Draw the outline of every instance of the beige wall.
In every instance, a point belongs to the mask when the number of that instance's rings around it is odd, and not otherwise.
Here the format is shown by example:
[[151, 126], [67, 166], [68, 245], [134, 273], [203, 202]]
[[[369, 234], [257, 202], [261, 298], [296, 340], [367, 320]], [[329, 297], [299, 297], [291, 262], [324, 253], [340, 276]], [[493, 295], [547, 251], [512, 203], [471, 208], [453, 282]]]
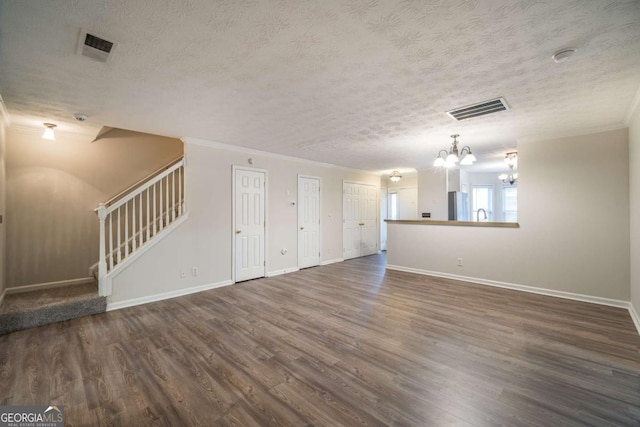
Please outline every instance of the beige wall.
[[398, 182], [395, 183], [390, 181], [388, 177], [381, 177], [381, 186], [390, 190], [393, 189], [416, 187], [418, 186], [417, 173], [413, 172], [411, 175], [403, 174], [403, 178]]
[[[380, 187], [380, 177], [372, 174], [290, 159], [286, 159], [260, 154], [250, 154], [191, 143], [186, 143], [187, 166], [186, 175], [189, 218], [175, 231], [147, 252], [113, 279], [113, 293], [109, 300], [109, 304], [170, 292], [176, 292], [197, 286], [230, 281], [232, 277], [232, 165], [248, 166], [248, 157], [254, 158], [253, 167], [268, 170], [267, 272], [272, 273], [297, 268], [297, 207], [293, 207], [290, 202], [297, 200], [297, 175], [301, 174], [322, 177], [322, 215], [321, 262], [342, 258], [342, 180], [352, 180]], [[192, 267], [198, 267], [200, 274], [196, 278], [188, 274], [185, 279], [180, 278], [180, 269], [190, 272]], [[287, 249], [286, 255], [280, 254], [283, 248]]]
[[2, 295], [6, 286], [6, 270], [5, 266], [6, 258], [5, 242], [6, 232], [6, 132], [6, 124], [4, 121], [4, 116], [0, 113], [0, 214], [3, 218], [2, 222], [0, 225], [0, 296]]
[[[629, 244], [629, 173], [627, 129], [602, 133], [547, 141], [519, 143], [519, 229], [481, 228], [445, 226], [425, 226], [394, 224], [388, 226], [388, 263], [422, 270], [483, 279], [625, 301], [630, 299], [629, 282], [630, 263]], [[456, 267], [456, 258], [463, 258], [463, 267]]]
[[57, 133], [57, 141], [41, 140], [40, 134], [9, 129], [7, 135], [7, 213], [6, 217], [7, 243], [7, 286], [11, 287], [74, 279], [88, 276], [88, 268], [98, 260], [98, 224], [94, 211], [98, 203], [105, 201], [119, 192], [182, 154], [184, 146], [180, 140], [116, 129], [95, 143], [91, 143], [92, 138]]
[[447, 220], [448, 216], [447, 199], [447, 170], [440, 168], [427, 168], [429, 169], [418, 170], [418, 213], [430, 212], [432, 220]]
[[631, 302], [636, 312], [640, 315], [640, 263], [637, 261], [640, 260], [640, 108], [637, 107], [629, 127], [629, 160], [630, 182], [630, 246], [631, 268], [630, 274]]

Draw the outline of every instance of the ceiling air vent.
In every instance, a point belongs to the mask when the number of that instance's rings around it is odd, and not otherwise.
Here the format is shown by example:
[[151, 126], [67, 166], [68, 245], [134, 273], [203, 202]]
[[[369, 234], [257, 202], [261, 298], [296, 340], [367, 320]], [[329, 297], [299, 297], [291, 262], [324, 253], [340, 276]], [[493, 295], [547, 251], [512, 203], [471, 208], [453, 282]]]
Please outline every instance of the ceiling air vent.
[[475, 104], [452, 110], [446, 112], [449, 116], [458, 121], [493, 113], [508, 110], [509, 107], [503, 98], [496, 98], [496, 99], [485, 101]]
[[91, 33], [82, 29], [80, 33], [78, 41], [77, 54], [85, 56], [98, 61], [106, 63], [110, 61], [117, 45], [117, 43], [105, 39], [95, 33]]

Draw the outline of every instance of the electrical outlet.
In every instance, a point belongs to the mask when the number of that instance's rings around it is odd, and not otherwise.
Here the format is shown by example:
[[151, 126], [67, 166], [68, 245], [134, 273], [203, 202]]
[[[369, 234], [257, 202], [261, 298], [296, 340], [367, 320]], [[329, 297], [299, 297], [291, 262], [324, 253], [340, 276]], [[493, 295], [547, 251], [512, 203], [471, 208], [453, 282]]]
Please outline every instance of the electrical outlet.
[[182, 278], [186, 278], [186, 273], [184, 269], [181, 269], [180, 272], [180, 277]]
[[463, 258], [457, 258], [457, 265], [458, 267], [462, 267], [463, 265]]
[[192, 276], [194, 276], [194, 277], [199, 275], [199, 268], [197, 267], [192, 267]]

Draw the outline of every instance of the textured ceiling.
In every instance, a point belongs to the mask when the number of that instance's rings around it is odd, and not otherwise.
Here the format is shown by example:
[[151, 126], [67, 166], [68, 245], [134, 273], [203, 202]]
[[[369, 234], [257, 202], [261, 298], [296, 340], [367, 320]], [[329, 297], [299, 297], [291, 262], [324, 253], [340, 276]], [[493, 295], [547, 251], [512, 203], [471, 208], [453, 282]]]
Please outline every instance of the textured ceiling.
[[[605, 127], [621, 126], [640, 83], [640, 0], [491, 0], [482, 1], [460, 0], [216, 0], [73, 0], [19, 1], [3, 0], [0, 6], [0, 90], [14, 126], [41, 127], [44, 120], [58, 123], [60, 130], [94, 136], [103, 125], [175, 137], [193, 137], [367, 170], [430, 166], [437, 150], [448, 147], [451, 133], [460, 133], [463, 145], [471, 144], [477, 155], [498, 158], [520, 138], [584, 132]], [[80, 27], [119, 42], [112, 61], [106, 65], [74, 54]], [[501, 96], [512, 106], [512, 110], [459, 123], [446, 116], [446, 110]], [[569, 46], [579, 49], [576, 57], [557, 65], [549, 58], [554, 51]], [[77, 124], [70, 116], [78, 111], [89, 115], [89, 121]]]

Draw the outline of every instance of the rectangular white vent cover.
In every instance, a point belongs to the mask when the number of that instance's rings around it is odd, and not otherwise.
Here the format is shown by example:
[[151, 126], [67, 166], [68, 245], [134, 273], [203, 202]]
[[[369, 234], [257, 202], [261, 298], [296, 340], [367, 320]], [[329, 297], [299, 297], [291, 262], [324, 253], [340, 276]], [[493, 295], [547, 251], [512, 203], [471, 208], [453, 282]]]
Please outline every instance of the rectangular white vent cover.
[[446, 112], [450, 117], [457, 121], [459, 121], [471, 118], [494, 113], [501, 111], [505, 111], [509, 109], [509, 107], [504, 98], [496, 98], [496, 99], [485, 101], [471, 105], [451, 110]]
[[88, 32], [87, 30], [81, 29], [79, 36], [77, 49], [76, 53], [90, 58], [105, 63], [110, 61], [117, 46], [117, 42], [110, 41], [101, 36], [100, 36], [93, 32]]

